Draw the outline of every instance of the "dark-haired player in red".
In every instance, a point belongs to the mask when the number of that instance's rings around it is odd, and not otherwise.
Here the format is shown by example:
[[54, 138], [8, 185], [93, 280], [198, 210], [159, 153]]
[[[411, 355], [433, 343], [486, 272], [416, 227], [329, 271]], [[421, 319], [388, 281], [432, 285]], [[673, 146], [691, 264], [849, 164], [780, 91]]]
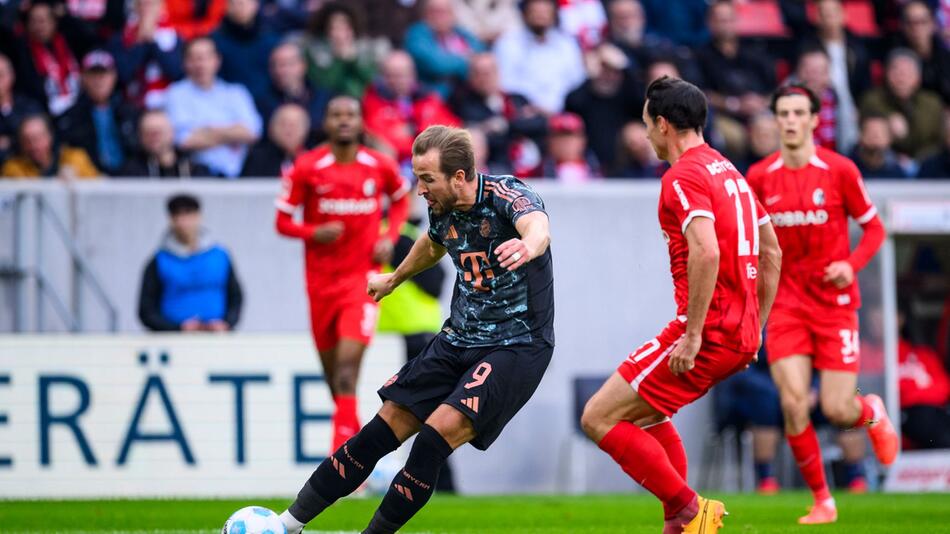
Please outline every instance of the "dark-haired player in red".
[[[408, 189], [393, 159], [359, 144], [363, 126], [360, 104], [355, 98], [340, 96], [329, 101], [324, 126], [330, 142], [299, 157], [283, 177], [283, 190], [277, 201], [277, 231], [283, 235], [304, 240], [306, 277], [313, 336], [336, 407], [333, 419], [332, 453], [361, 428], [357, 410], [356, 387], [361, 360], [375, 330], [378, 305], [366, 292], [367, 278], [378, 271], [381, 264], [388, 262], [401, 227], [408, 215]], [[385, 198], [389, 199], [388, 228], [384, 234], [381, 225]], [[303, 206], [303, 223], [294, 220], [294, 212]]]
[[702, 397], [713, 385], [746, 368], [753, 360], [760, 343], [760, 319], [767, 317], [777, 288], [782, 254], [768, 216], [735, 166], [705, 143], [702, 133], [707, 113], [707, 101], [702, 91], [690, 83], [664, 76], [649, 85], [643, 116], [648, 137], [659, 158], [673, 165], [662, 177], [658, 220], [669, 250], [678, 316], [658, 335], [632, 353], [586, 405], [581, 423], [584, 431], [634, 479], [662, 501], [665, 515], [664, 534], [698, 533], [713, 534], [722, 526], [724, 504], [703, 498], [687, 485], [687, 459], [680, 437], [669, 418], [682, 407]]
[[[820, 372], [819, 405], [829, 421], [842, 428], [866, 427], [875, 452], [882, 465], [892, 464], [898, 451], [897, 436], [878, 395], [861, 396], [856, 393], [859, 352], [857, 309], [861, 299], [855, 274], [869, 262], [885, 238], [885, 229], [864, 187], [860, 173], [854, 163], [832, 151], [816, 146], [812, 137], [819, 120], [820, 101], [809, 89], [798, 84], [780, 88], [772, 98], [772, 109], [780, 126], [781, 150], [752, 166], [748, 173], [748, 181], [771, 215], [785, 257], [776, 303], [766, 328], [766, 345], [772, 376], [779, 390], [787, 439], [805, 480], [814, 494], [815, 503], [808, 514], [798, 520], [802, 525], [836, 522], [837, 510], [826, 483], [819, 442], [809, 417], [809, 399], [813, 367]], [[850, 250], [848, 217], [855, 219], [865, 230], [857, 248]]]

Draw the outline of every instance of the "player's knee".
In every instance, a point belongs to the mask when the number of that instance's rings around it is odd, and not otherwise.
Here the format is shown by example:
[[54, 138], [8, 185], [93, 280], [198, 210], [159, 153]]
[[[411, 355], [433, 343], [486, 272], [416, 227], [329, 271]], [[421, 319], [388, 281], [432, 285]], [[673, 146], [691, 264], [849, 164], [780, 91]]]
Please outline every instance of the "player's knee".
[[782, 411], [786, 419], [801, 420], [807, 420], [809, 415], [809, 399], [807, 393], [795, 392], [783, 392], [781, 400], [781, 405]]
[[826, 418], [834, 425], [840, 427], [849, 427], [854, 421], [855, 414], [853, 409], [849, 406], [847, 402], [843, 402], [838, 399], [823, 400], [821, 404], [822, 411]]
[[342, 365], [337, 367], [331, 379], [332, 389], [341, 394], [351, 394], [355, 392], [358, 375], [358, 368], [354, 366]]

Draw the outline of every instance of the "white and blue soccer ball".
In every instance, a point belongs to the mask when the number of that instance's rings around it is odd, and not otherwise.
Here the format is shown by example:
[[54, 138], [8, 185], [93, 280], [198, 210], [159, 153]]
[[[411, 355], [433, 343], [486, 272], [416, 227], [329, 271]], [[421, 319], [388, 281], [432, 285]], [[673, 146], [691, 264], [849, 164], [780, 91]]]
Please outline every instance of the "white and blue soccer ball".
[[371, 473], [366, 482], [366, 486], [367, 492], [371, 495], [382, 495], [387, 492], [391, 483], [395, 477], [403, 467], [404, 461], [395, 454], [390, 454], [380, 460]]
[[266, 508], [257, 506], [249, 506], [236, 511], [226, 522], [222, 530], [222, 534], [286, 534], [286, 529], [276, 513]]

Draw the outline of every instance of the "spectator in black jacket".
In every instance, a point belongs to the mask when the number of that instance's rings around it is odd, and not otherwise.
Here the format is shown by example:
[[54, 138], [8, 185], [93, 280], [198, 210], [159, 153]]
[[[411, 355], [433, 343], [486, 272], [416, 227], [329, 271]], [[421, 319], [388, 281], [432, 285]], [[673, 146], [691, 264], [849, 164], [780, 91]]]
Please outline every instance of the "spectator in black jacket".
[[[488, 168], [507, 167], [510, 160], [515, 169], [519, 168], [521, 152], [530, 152], [537, 156], [546, 134], [547, 120], [541, 111], [530, 103], [524, 96], [505, 92], [501, 89], [498, 66], [494, 55], [487, 53], [475, 54], [470, 60], [468, 82], [459, 88], [450, 100], [450, 105], [454, 113], [470, 128], [481, 130], [486, 135], [488, 146]], [[535, 160], [532, 166], [536, 167], [540, 160]]]
[[190, 332], [201, 331], [222, 332], [232, 330], [239, 320], [243, 296], [230, 255], [223, 247], [213, 242], [202, 227], [199, 200], [191, 195], [182, 194], [171, 197], [167, 205], [171, 225], [158, 251], [146, 266], [142, 280], [139, 305], [139, 317], [145, 327], [154, 331], [179, 331]]
[[267, 136], [252, 147], [245, 161], [241, 176], [246, 177], [269, 177], [276, 178], [281, 176], [283, 170], [292, 166], [294, 161], [301, 153], [307, 149], [306, 143], [310, 129], [310, 121], [306, 110], [296, 104], [282, 104], [273, 114], [268, 126]]
[[825, 50], [830, 60], [831, 78], [832, 85], [839, 97], [850, 101], [850, 106], [855, 106], [857, 101], [872, 84], [870, 63], [871, 55], [864, 41], [847, 30], [845, 23], [845, 15], [841, 0], [817, 0], [816, 5], [817, 20], [813, 30], [809, 25], [799, 28], [793, 26], [793, 30], [798, 34], [812, 33], [805, 40], [802, 49], [807, 50], [817, 46]]
[[85, 56], [82, 63], [82, 90], [76, 104], [57, 118], [56, 123], [59, 138], [72, 146], [82, 148], [89, 154], [97, 168], [111, 175], [117, 174], [123, 166], [127, 155], [133, 151], [137, 116], [137, 111], [123, 100], [115, 90], [117, 76], [113, 56], [102, 50], [95, 50]]
[[28, 116], [43, 113], [43, 107], [37, 101], [14, 90], [15, 76], [12, 64], [8, 58], [0, 53], [0, 162], [4, 161], [11, 152], [20, 122]]
[[138, 122], [139, 151], [128, 158], [119, 175], [123, 177], [160, 179], [165, 178], [173, 178], [210, 177], [213, 173], [206, 167], [198, 163], [191, 162], [188, 157], [178, 152], [174, 144], [174, 133], [172, 124], [167, 114], [160, 110], [148, 110], [143, 113]]
[[893, 138], [887, 116], [882, 114], [870, 113], [861, 118], [859, 142], [850, 157], [856, 165], [865, 179], [881, 178], [888, 179], [898, 179], [908, 177], [899, 164], [897, 156], [892, 149]]
[[913, 0], [904, 6], [901, 16], [901, 32], [896, 41], [896, 47], [906, 47], [916, 52], [920, 59], [921, 65], [922, 87], [940, 95], [945, 105], [950, 105], [950, 51], [943, 42], [937, 30], [937, 24], [933, 13], [927, 3], [919, 0]]
[[290, 103], [303, 107], [309, 115], [310, 123], [317, 127], [323, 123], [325, 109], [332, 96], [331, 92], [323, 88], [314, 87], [307, 77], [307, 65], [302, 51], [296, 43], [284, 42], [273, 50], [270, 56], [269, 69], [271, 83], [268, 90], [255, 100], [264, 123], [269, 123], [272, 115], [279, 106]]
[[620, 49], [609, 43], [603, 43], [586, 56], [589, 79], [566, 96], [565, 110], [577, 114], [583, 119], [590, 148], [594, 153], [601, 164], [608, 168], [613, 168], [617, 162], [616, 151], [618, 138], [625, 124], [641, 116], [643, 108], [643, 89], [635, 79], [627, 58]]
[[950, 178], [950, 111], [944, 111], [944, 147], [940, 152], [923, 161], [917, 174], [918, 178]]

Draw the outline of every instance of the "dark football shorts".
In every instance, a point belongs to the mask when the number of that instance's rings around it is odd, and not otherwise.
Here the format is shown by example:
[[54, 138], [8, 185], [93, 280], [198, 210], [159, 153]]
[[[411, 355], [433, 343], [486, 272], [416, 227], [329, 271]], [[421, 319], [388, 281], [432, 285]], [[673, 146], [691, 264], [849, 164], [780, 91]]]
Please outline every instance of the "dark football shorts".
[[420, 355], [410, 361], [377, 392], [381, 398], [395, 403], [409, 410], [421, 421], [425, 421], [441, 404], [447, 404], [457, 409], [472, 421], [476, 434], [471, 443], [476, 449], [485, 450], [494, 442], [505, 426], [531, 397], [539, 385], [553, 354], [553, 346], [543, 341], [535, 343], [498, 346], [465, 348], [452, 345], [441, 334], [432, 339]]

